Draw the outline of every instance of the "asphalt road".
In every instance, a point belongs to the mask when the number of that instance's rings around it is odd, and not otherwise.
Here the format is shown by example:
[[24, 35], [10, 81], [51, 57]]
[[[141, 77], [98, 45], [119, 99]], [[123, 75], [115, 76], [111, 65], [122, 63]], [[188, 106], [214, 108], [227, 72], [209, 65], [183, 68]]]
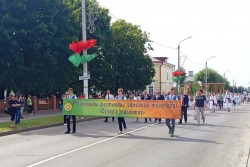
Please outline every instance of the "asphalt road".
[[168, 130], [165, 124], [156, 124], [152, 123], [144, 124], [142, 118], [140, 123], [136, 123], [134, 119], [127, 119], [128, 130], [127, 134], [117, 136], [118, 128], [117, 122], [104, 123], [103, 120], [96, 120], [77, 124], [77, 133], [73, 134], [65, 135], [66, 126], [56, 127], [7, 136], [0, 138], [0, 167], [23, 167], [27, 166], [31, 167], [35, 166], [44, 167], [239, 167], [246, 167], [247, 160], [250, 146], [250, 103], [239, 106], [230, 113], [226, 111], [219, 111], [213, 114], [207, 112], [205, 125], [198, 125], [193, 119], [193, 111], [189, 111], [189, 119], [187, 124], [180, 125], [176, 125], [175, 137], [169, 137]]

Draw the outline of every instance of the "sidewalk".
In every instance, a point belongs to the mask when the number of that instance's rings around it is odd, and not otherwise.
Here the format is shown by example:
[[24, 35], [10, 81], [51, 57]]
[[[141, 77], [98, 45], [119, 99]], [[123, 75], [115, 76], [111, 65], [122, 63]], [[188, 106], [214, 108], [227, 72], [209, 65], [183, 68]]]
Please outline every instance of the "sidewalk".
[[[38, 110], [35, 114], [31, 115], [30, 115], [25, 112], [25, 114], [23, 114], [24, 119], [21, 120], [27, 120], [37, 118], [43, 118], [55, 116], [59, 116], [63, 114], [62, 113], [60, 110], [53, 111], [53, 109], [49, 110]], [[0, 123], [7, 122], [9, 122], [10, 118], [10, 116], [6, 114], [0, 114]]]

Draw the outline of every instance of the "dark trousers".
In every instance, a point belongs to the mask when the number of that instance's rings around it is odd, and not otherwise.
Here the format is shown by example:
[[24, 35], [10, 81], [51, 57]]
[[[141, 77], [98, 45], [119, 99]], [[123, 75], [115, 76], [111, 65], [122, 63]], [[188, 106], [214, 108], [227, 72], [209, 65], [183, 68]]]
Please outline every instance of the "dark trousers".
[[[166, 119], [166, 124], [168, 127], [170, 132], [174, 132], [175, 130], [175, 119]], [[171, 123], [171, 124], [170, 125], [170, 123]]]
[[159, 123], [161, 122], [161, 118], [155, 118], [155, 122], [157, 122], [158, 119]]
[[223, 101], [221, 100], [218, 101], [219, 103], [218, 102], [220, 109], [223, 109]]
[[15, 124], [20, 124], [20, 122], [21, 114], [20, 109], [17, 109], [16, 113], [15, 114]]
[[180, 120], [179, 121], [181, 124], [182, 122], [182, 120], [184, 116], [184, 121], [187, 122], [187, 107], [186, 106], [182, 106], [181, 108], [182, 112], [182, 116]]
[[14, 111], [10, 111], [10, 113], [11, 119], [9, 120], [14, 121], [15, 119], [16, 112]]
[[123, 131], [123, 127], [125, 130], [127, 127], [126, 128], [126, 123], [124, 117], [118, 117], [119, 130], [122, 131]]
[[[147, 118], [145, 118], [145, 122], [147, 122]], [[149, 118], [150, 123], [151, 122], [151, 118]]]
[[[108, 117], [105, 117], [105, 118], [104, 122], [108, 122]], [[112, 121], [114, 122], [114, 117], [112, 117]]]
[[31, 114], [33, 110], [32, 105], [29, 105], [28, 108], [29, 114]]
[[64, 115], [64, 124], [67, 124], [67, 115]]
[[67, 131], [70, 132], [71, 131], [70, 124], [70, 119], [72, 116], [73, 124], [73, 132], [77, 131], [76, 130], [76, 116], [74, 115], [70, 116], [69, 114], [67, 117]]

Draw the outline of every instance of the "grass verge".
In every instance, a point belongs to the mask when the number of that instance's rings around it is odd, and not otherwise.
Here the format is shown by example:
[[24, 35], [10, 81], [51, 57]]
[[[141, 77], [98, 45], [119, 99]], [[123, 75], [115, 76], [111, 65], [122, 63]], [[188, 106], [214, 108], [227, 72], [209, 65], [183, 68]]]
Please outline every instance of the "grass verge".
[[5, 132], [13, 131], [22, 129], [26, 129], [36, 127], [49, 125], [59, 123], [63, 123], [63, 116], [51, 116], [53, 117], [37, 118], [26, 120], [21, 120], [21, 124], [16, 126], [15, 128], [9, 128], [9, 122], [0, 123], [0, 133]]

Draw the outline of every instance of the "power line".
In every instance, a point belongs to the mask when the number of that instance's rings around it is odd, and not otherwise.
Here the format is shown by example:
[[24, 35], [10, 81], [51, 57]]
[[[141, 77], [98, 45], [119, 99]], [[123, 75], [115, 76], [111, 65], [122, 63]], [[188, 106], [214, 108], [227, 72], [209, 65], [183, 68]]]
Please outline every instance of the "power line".
[[202, 64], [195, 62], [192, 60], [188, 58], [186, 59], [188, 60], [194, 64], [201, 66], [205, 65], [203, 64]]
[[177, 48], [167, 46], [154, 41], [151, 41], [154, 43], [160, 46], [170, 49], [177, 50]]
[[[172, 47], [161, 44], [152, 40], [151, 42], [152, 42], [160, 46], [170, 49], [176, 50], [177, 48]], [[109, 11], [109, 14], [117, 20], [119, 20], [118, 17], [117, 17]]]
[[110, 12], [108, 13], [117, 20], [119, 20], [117, 17]]

